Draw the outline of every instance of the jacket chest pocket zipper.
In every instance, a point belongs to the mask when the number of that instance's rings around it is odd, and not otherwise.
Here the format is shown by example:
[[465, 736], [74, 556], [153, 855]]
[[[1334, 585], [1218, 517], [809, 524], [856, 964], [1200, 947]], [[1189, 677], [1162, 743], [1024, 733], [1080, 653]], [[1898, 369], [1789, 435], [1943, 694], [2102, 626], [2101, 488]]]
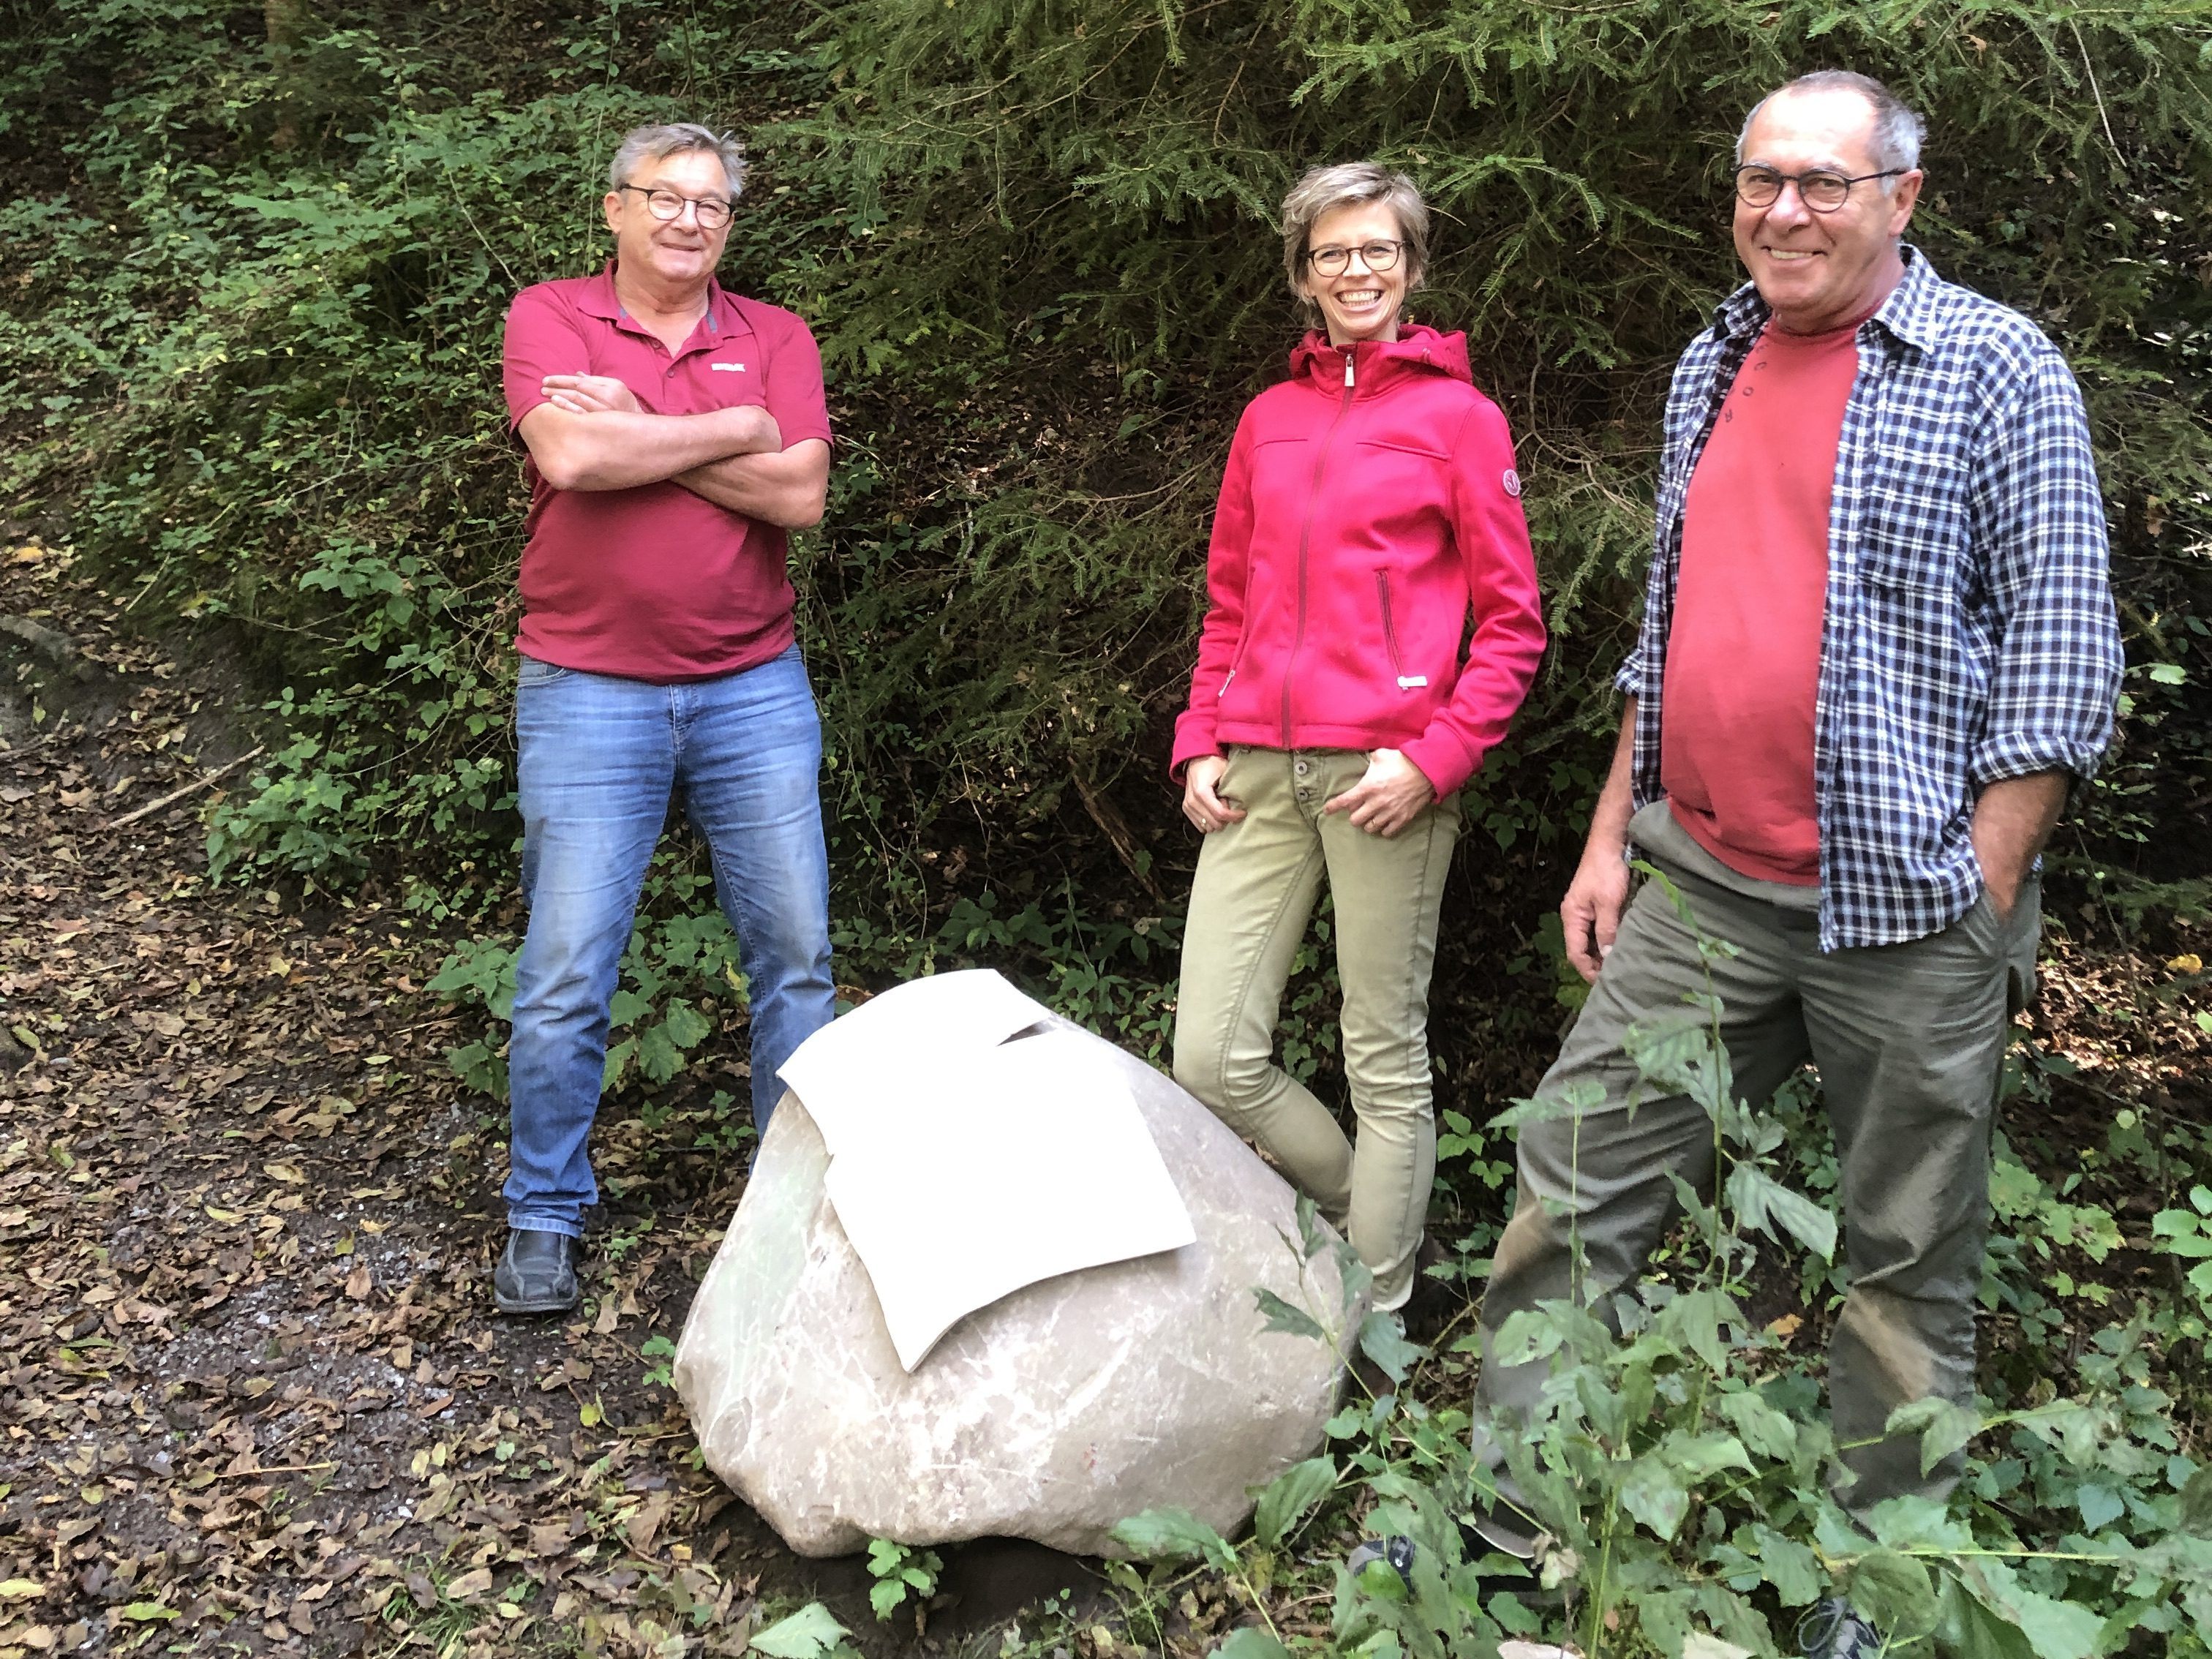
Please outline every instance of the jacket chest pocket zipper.
[[1377, 568], [1374, 573], [1388, 649], [1397, 687], [1401, 690], [1426, 688], [1429, 680], [1425, 675], [1407, 676], [1405, 672], [1395, 629], [1388, 571]]

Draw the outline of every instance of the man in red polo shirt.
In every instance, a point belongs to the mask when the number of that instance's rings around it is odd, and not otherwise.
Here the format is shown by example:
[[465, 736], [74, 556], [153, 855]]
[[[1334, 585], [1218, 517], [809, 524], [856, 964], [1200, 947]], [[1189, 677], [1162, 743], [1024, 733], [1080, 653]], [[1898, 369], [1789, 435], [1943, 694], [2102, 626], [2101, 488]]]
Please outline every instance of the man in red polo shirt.
[[507, 1242], [495, 1276], [495, 1305], [507, 1313], [562, 1312], [575, 1305], [582, 1211], [598, 1198], [586, 1146], [601, 1085], [612, 997], [642, 880], [676, 788], [709, 849], [720, 904], [737, 933], [751, 997], [753, 1118], [765, 1128], [782, 1061], [833, 1013], [825, 854], [818, 799], [820, 726], [794, 634], [786, 532], [817, 523], [824, 509], [830, 441], [818, 350], [805, 323], [792, 313], [727, 293], [714, 276], [744, 171], [739, 144], [701, 126], [678, 124], [631, 131], [613, 158], [604, 208], [617, 256], [599, 276], [539, 283], [519, 294], [508, 315], [502, 368], [510, 418], [527, 449], [532, 497], [522, 559], [517, 731], [528, 927], [518, 968], [509, 1064], [512, 1124]]

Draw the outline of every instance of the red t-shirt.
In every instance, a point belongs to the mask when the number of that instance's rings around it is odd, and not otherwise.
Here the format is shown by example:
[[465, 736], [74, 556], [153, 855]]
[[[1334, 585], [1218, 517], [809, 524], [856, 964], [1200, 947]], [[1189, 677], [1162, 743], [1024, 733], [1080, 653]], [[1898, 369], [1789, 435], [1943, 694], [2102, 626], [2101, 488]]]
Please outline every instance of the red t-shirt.
[[[532, 490], [519, 581], [525, 610], [516, 645], [523, 653], [557, 665], [663, 684], [703, 679], [751, 667], [776, 656], [793, 641], [795, 595], [788, 580], [785, 532], [714, 504], [671, 481], [616, 491], [557, 490], [531, 465], [526, 470]], [[518, 294], [507, 319], [502, 372], [511, 428], [545, 400], [539, 382], [549, 374], [588, 374], [621, 379], [649, 413], [679, 416], [762, 404], [777, 421], [785, 447], [809, 439], [830, 440], [819, 352], [806, 324], [789, 310], [737, 299], [710, 281], [707, 313], [673, 358], [661, 342], [629, 317], [616, 297], [611, 262], [599, 276], [537, 283]]]
[[1819, 884], [1819, 843], [1814, 779], [1814, 725], [1825, 605], [1832, 489], [1844, 410], [1857, 368], [1856, 328], [1860, 320], [1812, 337], [1766, 327], [1735, 378], [1687, 488], [1674, 617], [1667, 646], [1662, 706], [1662, 782], [1678, 822], [1714, 856], [1744, 876], [1798, 885]]

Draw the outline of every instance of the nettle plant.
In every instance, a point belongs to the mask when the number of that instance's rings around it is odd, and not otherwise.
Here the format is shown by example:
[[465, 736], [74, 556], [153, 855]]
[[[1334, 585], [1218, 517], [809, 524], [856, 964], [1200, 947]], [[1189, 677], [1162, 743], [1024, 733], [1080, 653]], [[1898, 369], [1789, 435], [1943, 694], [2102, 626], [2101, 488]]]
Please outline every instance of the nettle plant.
[[[1122, 1541], [1155, 1562], [1203, 1562], [1239, 1586], [1258, 1619], [1218, 1650], [1233, 1659], [1259, 1659], [1319, 1644], [1282, 1631], [1269, 1608], [1274, 1587], [1334, 1571], [1331, 1650], [1388, 1659], [1488, 1654], [1510, 1637], [1567, 1643], [1584, 1655], [1726, 1659], [1796, 1652], [1799, 1624], [1825, 1598], [1844, 1596], [1884, 1634], [1888, 1650], [1991, 1659], [2077, 1659], [2125, 1652], [2212, 1653], [2212, 1472], [2185, 1455], [2165, 1395], [2150, 1385], [2149, 1314], [2096, 1334], [2075, 1366], [2083, 1393], [1998, 1412], [1923, 1400], [1891, 1414], [1888, 1432], [1918, 1436], [1923, 1470], [1963, 1451], [1966, 1474], [1949, 1502], [1893, 1498], [1855, 1523], [1835, 1495], [1847, 1479], [1820, 1400], [1819, 1372], [1743, 1310], [1762, 1238], [1832, 1258], [1838, 1230], [1831, 1212], [1777, 1177], [1784, 1126], [1738, 1097], [1721, 1030], [1721, 1005], [1708, 987], [1668, 1017], [1632, 1030], [1624, 1046], [1650, 1096], [1681, 1094], [1702, 1104], [1712, 1122], [1720, 1175], [1714, 1198], [1679, 1188], [1692, 1247], [1677, 1254], [1674, 1279], [1592, 1303], [1578, 1296], [1510, 1316], [1496, 1334], [1497, 1362], [1549, 1361], [1551, 1378], [1528, 1421], [1486, 1425], [1517, 1492], [1515, 1506], [1541, 1531], [1531, 1565], [1487, 1550], [1470, 1528], [1474, 1512], [1502, 1502], [1497, 1475], [1473, 1454], [1468, 1412], [1426, 1403], [1398, 1387], [1425, 1352], [1386, 1340], [1365, 1345], [1395, 1387], [1337, 1414], [1329, 1455], [1295, 1467], [1261, 1493], [1254, 1536], [1238, 1547], [1187, 1516], [1152, 1513], [1124, 1524]], [[1295, 1538], [1334, 1504], [1358, 1516], [1362, 1534], [1413, 1541], [1406, 1568], [1296, 1559]], [[1494, 1127], [1585, 1115], [1598, 1103], [1572, 1094], [1517, 1102]], [[1342, 1327], [1267, 1305], [1272, 1325], [1335, 1341]], [[1688, 904], [1661, 872], [1640, 866], [1696, 931]], [[1697, 932], [1708, 964], [1735, 947]]]

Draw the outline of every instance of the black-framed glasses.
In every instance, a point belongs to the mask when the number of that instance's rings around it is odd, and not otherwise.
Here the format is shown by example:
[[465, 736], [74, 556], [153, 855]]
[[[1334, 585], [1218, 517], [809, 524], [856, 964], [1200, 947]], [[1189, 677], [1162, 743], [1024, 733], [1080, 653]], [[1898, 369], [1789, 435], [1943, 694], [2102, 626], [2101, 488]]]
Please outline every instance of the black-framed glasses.
[[1352, 247], [1330, 246], [1308, 250], [1304, 257], [1312, 270], [1322, 276], [1334, 277], [1347, 270], [1352, 256], [1357, 252], [1370, 272], [1386, 272], [1396, 265], [1405, 246], [1404, 242], [1377, 239]]
[[1792, 175], [1760, 164], [1745, 164], [1734, 169], [1735, 191], [1739, 200], [1749, 208], [1766, 208], [1778, 200], [1784, 185], [1796, 185], [1801, 200], [1809, 211], [1830, 214], [1844, 207], [1855, 184], [1902, 175], [1907, 169], [1895, 168], [1850, 177], [1829, 169], [1815, 169]]
[[703, 231], [719, 230], [728, 223], [732, 215], [732, 203], [721, 198], [689, 198], [670, 189], [623, 185], [617, 187], [622, 191], [635, 191], [645, 196], [647, 210], [658, 220], [672, 222], [681, 217], [686, 204], [693, 208], [697, 223]]

